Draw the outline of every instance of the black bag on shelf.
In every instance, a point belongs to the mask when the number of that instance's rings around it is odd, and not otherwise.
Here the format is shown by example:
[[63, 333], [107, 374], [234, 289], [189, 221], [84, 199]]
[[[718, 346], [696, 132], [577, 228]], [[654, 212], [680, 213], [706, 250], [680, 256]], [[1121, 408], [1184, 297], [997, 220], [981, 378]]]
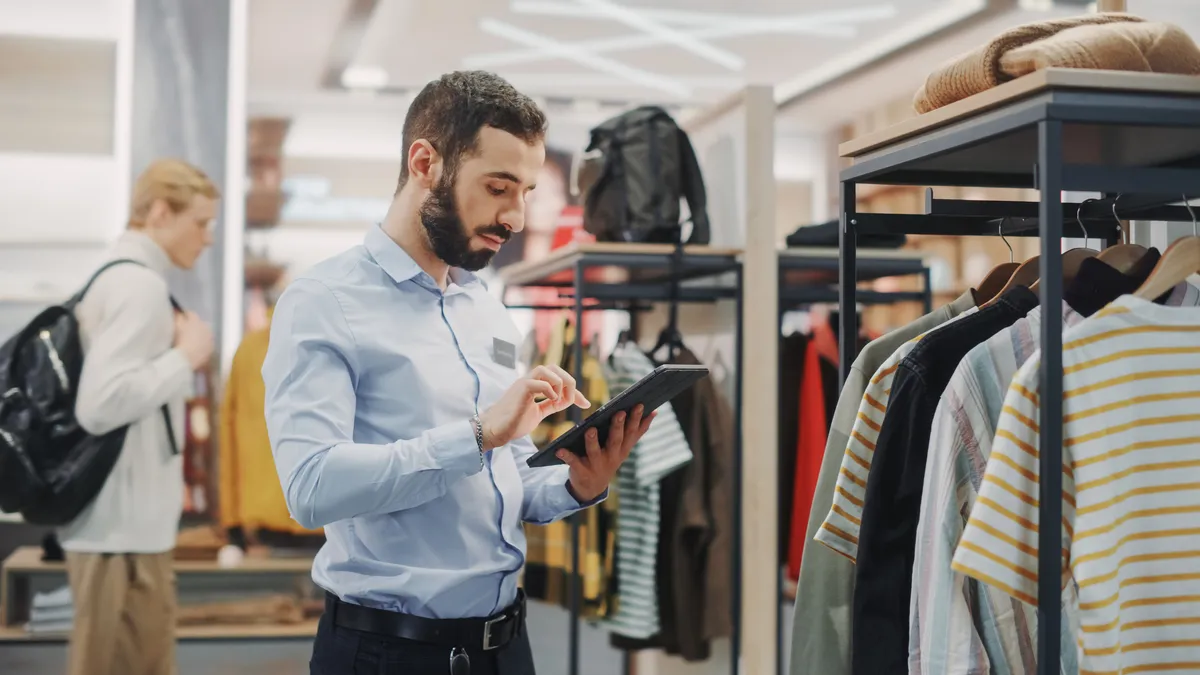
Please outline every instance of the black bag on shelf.
[[706, 245], [710, 239], [705, 190], [700, 168], [688, 136], [664, 109], [654, 106], [643, 106], [617, 116], [592, 129], [578, 186], [584, 194], [584, 228], [600, 241], [651, 243], [675, 243], [680, 237], [681, 198], [686, 200], [690, 212], [691, 232], [682, 243]]
[[[109, 267], [122, 263], [141, 264], [134, 260], [109, 261], [96, 272], [81, 291], [65, 302], [43, 310], [15, 336], [0, 346], [0, 512], [19, 512], [28, 524], [57, 526], [69, 523], [94, 499], [106, 481], [123, 447], [127, 425], [97, 437], [82, 429], [75, 415], [76, 397], [84, 360], [75, 308], [96, 278]], [[178, 454], [166, 404], [162, 409], [173, 451]]]

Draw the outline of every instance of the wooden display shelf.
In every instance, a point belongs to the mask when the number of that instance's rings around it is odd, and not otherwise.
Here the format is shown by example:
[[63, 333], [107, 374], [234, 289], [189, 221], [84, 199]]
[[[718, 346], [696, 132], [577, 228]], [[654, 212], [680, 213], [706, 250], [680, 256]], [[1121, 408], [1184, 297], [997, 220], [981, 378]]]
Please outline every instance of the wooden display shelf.
[[[242, 625], [232, 624], [179, 626], [176, 631], [176, 636], [179, 641], [206, 640], [260, 640], [283, 639], [311, 639], [316, 635], [318, 620], [314, 619], [294, 624], [250, 624]], [[56, 633], [30, 634], [21, 626], [0, 626], [0, 643], [62, 643], [67, 641], [68, 633]]]
[[[591, 243], [572, 243], [554, 250], [541, 260], [524, 261], [507, 266], [500, 271], [499, 276], [504, 284], [512, 286], [559, 285], [572, 279], [574, 264], [591, 256], [619, 255], [642, 256], [648, 258], [661, 258], [665, 268], [675, 247], [670, 244], [651, 244], [608, 242]], [[710, 259], [735, 258], [741, 254], [741, 249], [700, 245], [686, 245], [683, 254], [689, 259], [706, 258]]]
[[857, 158], [917, 136], [921, 136], [941, 127], [1052, 89], [1096, 90], [1110, 92], [1138, 92], [1191, 95], [1200, 94], [1200, 77], [1166, 74], [1057, 68], [1049, 68], [1015, 79], [988, 90], [880, 130], [840, 144], [838, 149], [840, 157]]
[[[311, 571], [312, 559], [303, 557], [296, 558], [276, 558], [262, 559], [244, 558], [238, 566], [229, 568], [221, 567], [214, 561], [175, 560], [173, 566], [176, 574], [235, 574], [258, 573], [293, 574], [307, 573]], [[65, 564], [61, 562], [46, 562], [41, 560], [42, 550], [38, 547], [27, 546], [16, 549], [3, 563], [2, 571], [5, 576], [14, 573], [36, 573], [60, 571], [65, 573]]]
[[[16, 549], [0, 566], [0, 642], [53, 642], [65, 640], [65, 634], [29, 634], [25, 629], [25, 618], [37, 586], [45, 588], [51, 583], [56, 587], [66, 584], [66, 565], [62, 562], [48, 562], [41, 560], [41, 547], [27, 546]], [[312, 564], [311, 557], [258, 559], [246, 558], [236, 567], [221, 567], [213, 560], [174, 560], [173, 565], [178, 581], [181, 598], [188, 597], [193, 586], [202, 589], [228, 586], [225, 592], [259, 592], [271, 587], [295, 589], [295, 578], [303, 578], [307, 584]], [[176, 631], [180, 639], [272, 639], [313, 637], [316, 627], [315, 621], [306, 620], [298, 623], [280, 624], [251, 624], [221, 623], [180, 626]]]

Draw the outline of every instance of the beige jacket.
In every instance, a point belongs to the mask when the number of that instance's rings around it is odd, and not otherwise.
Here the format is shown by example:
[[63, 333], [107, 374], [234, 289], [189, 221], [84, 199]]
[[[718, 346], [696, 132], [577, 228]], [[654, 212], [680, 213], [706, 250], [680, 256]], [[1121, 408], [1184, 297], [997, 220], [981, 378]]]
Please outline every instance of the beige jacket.
[[124, 264], [112, 267], [99, 276], [77, 308], [84, 359], [75, 412], [80, 423], [89, 433], [100, 434], [130, 424], [120, 457], [96, 499], [71, 523], [61, 528], [58, 535], [65, 550], [83, 552], [161, 553], [173, 549], [183, 505], [182, 454], [173, 456], [160, 407], [168, 403], [179, 449], [183, 448], [184, 406], [193, 386], [193, 371], [185, 355], [174, 347], [174, 317], [165, 276], [171, 264], [166, 253], [145, 234], [127, 230], [115, 246], [109, 259], [130, 258], [147, 266]]

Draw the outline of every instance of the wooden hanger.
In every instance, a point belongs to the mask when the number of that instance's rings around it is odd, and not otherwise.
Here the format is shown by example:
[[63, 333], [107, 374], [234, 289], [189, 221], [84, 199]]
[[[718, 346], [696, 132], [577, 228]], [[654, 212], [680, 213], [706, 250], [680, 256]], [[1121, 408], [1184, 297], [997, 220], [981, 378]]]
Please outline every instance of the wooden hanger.
[[1040, 256], [1035, 255], [1024, 262], [1017, 268], [1002, 289], [997, 293], [995, 297], [985, 303], [984, 306], [992, 304], [997, 299], [1012, 289], [1019, 286], [1031, 287], [1035, 286], [1039, 278], [1040, 272]]
[[[1077, 213], [1077, 221], [1084, 234], [1084, 247], [1070, 249], [1062, 254], [1062, 269], [1064, 286], [1072, 281], [1077, 275], [1085, 259], [1099, 257], [1099, 251], [1087, 248], [1088, 233], [1080, 217], [1082, 202]], [[1029, 286], [1031, 291], [1037, 291], [1039, 286], [1038, 281]]]
[[1179, 239], [1171, 244], [1143, 284], [1137, 290], [1133, 295], [1144, 300], [1152, 301], [1168, 292], [1191, 275], [1200, 271], [1200, 238], [1197, 234], [1197, 225], [1196, 216], [1184, 194], [1184, 204], [1193, 218], [1193, 235]]
[[[1075, 248], [1067, 251], [1062, 254], [1062, 266], [1064, 286], [1074, 280], [1080, 269], [1084, 260], [1089, 258], [1098, 257], [1099, 251], [1087, 248]], [[1036, 280], [1029, 288], [1033, 291], [1037, 291], [1040, 283]]]
[[[1130, 273], [1148, 252], [1147, 248], [1139, 245], [1129, 244], [1127, 231], [1122, 227], [1120, 219], [1117, 215], [1117, 201], [1122, 197], [1119, 193], [1112, 203], [1112, 212], [1118, 228], [1121, 232], [1125, 239], [1124, 243], [1118, 244], [1105, 249], [1096, 258], [1124, 274]], [[1077, 219], [1083, 227], [1079, 212], [1077, 212]], [[1094, 200], [1085, 200], [1080, 206], [1080, 210], [1083, 204]]]
[[979, 284], [974, 294], [974, 298], [977, 306], [981, 306], [998, 296], [1021, 264], [1014, 262], [1014, 254], [1011, 246], [1004, 237], [1002, 230], [1004, 219], [998, 227], [999, 235], [1010, 251], [1010, 261], [993, 267]]

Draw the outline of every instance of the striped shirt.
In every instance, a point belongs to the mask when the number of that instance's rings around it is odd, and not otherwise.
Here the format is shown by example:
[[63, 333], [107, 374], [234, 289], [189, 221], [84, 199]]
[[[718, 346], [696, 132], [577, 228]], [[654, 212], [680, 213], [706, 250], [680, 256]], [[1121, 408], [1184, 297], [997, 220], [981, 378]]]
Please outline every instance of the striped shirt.
[[[952, 557], [971, 509], [975, 505], [1008, 385], [1020, 367], [1038, 349], [1042, 308], [1036, 307], [1010, 327], [974, 348], [960, 363], [946, 389], [933, 420], [914, 556], [909, 635], [909, 675], [985, 675], [992, 672], [1031, 675], [1036, 672], [1036, 608], [951, 570]], [[1069, 327], [1085, 319], [1063, 302], [1063, 325]], [[1073, 650], [1063, 651], [1062, 673], [1078, 672]], [[1065, 618], [1075, 611], [1072, 593], [1063, 606]], [[1066, 625], [1062, 644], [1069, 644], [1076, 634]]]
[[[646, 639], [660, 633], [660, 617], [656, 585], [656, 570], [661, 508], [660, 483], [662, 478], [691, 461], [693, 454], [669, 402], [658, 408], [654, 423], [635, 446], [617, 473], [617, 535], [616, 539], [617, 595], [615, 612], [611, 612], [605, 624], [613, 632], [631, 638]], [[655, 366], [634, 344], [618, 346], [610, 358], [608, 378], [610, 389], [615, 392], [622, 391], [652, 372]]]
[[[892, 384], [899, 364], [928, 333], [924, 333], [901, 345], [879, 368], [869, 382], [859, 407], [841, 464], [835, 487], [833, 502], [829, 512], [814, 538], [834, 551], [853, 560], [857, 559], [859, 534], [867, 481], [880, 429], [886, 412]], [[971, 307], [942, 326], [975, 313], [979, 308]]]
[[[1200, 513], [1200, 454], [1200, 415], [1196, 411], [1200, 388], [1200, 308], [1165, 307], [1127, 295], [1064, 334], [1063, 485], [1064, 576], [1070, 574], [1078, 588], [1079, 611], [1078, 657], [1081, 674], [1195, 671], [1200, 668], [1200, 530], [1194, 526]], [[1036, 604], [1037, 583], [1039, 358], [1035, 355], [1017, 372], [1007, 394], [982, 486], [953, 560], [953, 568], [1030, 604]]]

